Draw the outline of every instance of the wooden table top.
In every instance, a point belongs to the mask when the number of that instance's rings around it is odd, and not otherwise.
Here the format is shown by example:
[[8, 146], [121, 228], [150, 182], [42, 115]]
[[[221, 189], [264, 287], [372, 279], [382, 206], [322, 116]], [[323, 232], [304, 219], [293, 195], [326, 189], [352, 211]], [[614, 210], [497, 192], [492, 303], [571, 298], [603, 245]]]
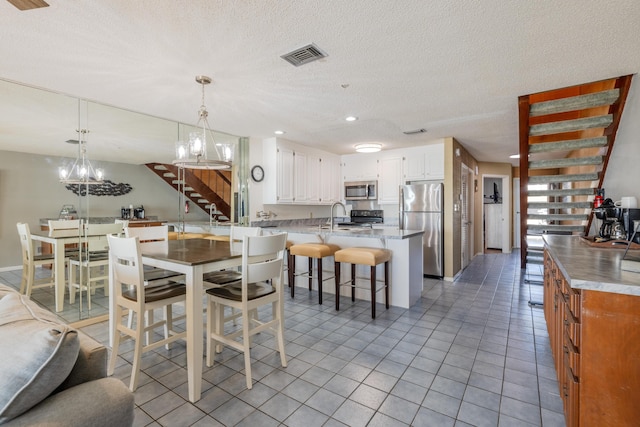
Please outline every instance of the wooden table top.
[[144, 254], [143, 257], [148, 257], [156, 259], [169, 261], [187, 265], [196, 265], [242, 257], [242, 252], [232, 250], [230, 243], [226, 241], [222, 241], [203, 239], [197, 239], [173, 240], [168, 240], [168, 250], [166, 253]]

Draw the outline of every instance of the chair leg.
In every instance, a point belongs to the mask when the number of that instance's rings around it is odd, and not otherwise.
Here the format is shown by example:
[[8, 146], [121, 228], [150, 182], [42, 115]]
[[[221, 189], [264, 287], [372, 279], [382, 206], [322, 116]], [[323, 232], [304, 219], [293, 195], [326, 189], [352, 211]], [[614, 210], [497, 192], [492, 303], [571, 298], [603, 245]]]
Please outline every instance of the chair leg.
[[248, 389], [252, 388], [251, 360], [250, 352], [251, 338], [249, 334], [250, 326], [250, 314], [244, 311], [243, 320], [243, 326], [242, 324], [243, 331], [242, 335], [243, 343], [245, 370], [246, 384]]
[[312, 279], [313, 264], [313, 260], [310, 256], [308, 259], [308, 287], [310, 292], [312, 289], [312, 283], [313, 277]]
[[206, 366], [210, 368], [213, 364], [214, 356], [213, 341], [212, 334], [215, 329], [214, 321], [216, 317], [214, 311], [215, 311], [214, 304], [211, 299], [207, 297], [206, 327]]
[[350, 282], [351, 290], [351, 298], [352, 302], [355, 302], [355, 295], [356, 275], [356, 264], [351, 264], [351, 278]]
[[291, 299], [292, 298], [294, 298], [295, 288], [295, 255], [291, 255], [289, 252], [288, 278], [290, 286]]
[[283, 324], [284, 312], [283, 304], [279, 304], [278, 302], [272, 302], [272, 313], [273, 317], [278, 319], [276, 334], [276, 338], [278, 346], [278, 350], [280, 354], [281, 364], [282, 367], [287, 367], [286, 354], [284, 344], [284, 328]]
[[69, 302], [70, 304], [74, 304], [75, 300], [75, 291], [76, 273], [75, 266], [70, 263], [69, 266], [69, 282], [68, 286], [69, 290]]
[[147, 323], [143, 321], [139, 321], [145, 316], [144, 315], [140, 316], [141, 313], [137, 313], [139, 322], [137, 322], [135, 333], [135, 345], [132, 371], [129, 390], [133, 392], [137, 389], [139, 378], [139, 374], [141, 366], [141, 359], [143, 351], [143, 336], [145, 328]]
[[[165, 318], [164, 327], [164, 335], [165, 339], [169, 338], [172, 335], [173, 327], [172, 304], [169, 304], [163, 307], [164, 313], [164, 320]], [[166, 351], [171, 349], [171, 343], [167, 343], [165, 346]]]
[[341, 269], [340, 262], [335, 262], [334, 265], [335, 265], [334, 270], [335, 278], [335, 301], [336, 311], [340, 310], [339, 309], [340, 293], [340, 285]]
[[[120, 332], [118, 328], [120, 324], [122, 317], [122, 308], [116, 305], [114, 323], [115, 332], [113, 335], [113, 342], [111, 354], [108, 367], [107, 374], [109, 376], [113, 375], [119, 350], [120, 339], [121, 337]], [[121, 319], [119, 323], [117, 319]]]
[[317, 268], [318, 286], [319, 300], [319, 304], [322, 305], [322, 290], [323, 280], [322, 273], [323, 269], [322, 264], [322, 258], [318, 258], [317, 261]]
[[372, 314], [372, 318], [375, 319], [376, 315], [376, 266], [374, 265], [375, 266], [371, 266], [371, 294]]
[[386, 309], [389, 309], [389, 264], [387, 260], [384, 265], [384, 271], [385, 277], [384, 281], [385, 293], [385, 301]]
[[[215, 332], [218, 336], [222, 337], [224, 334], [224, 314], [225, 306], [219, 303], [215, 303], [214, 308], [214, 312], [217, 317], [215, 324]], [[222, 346], [221, 342], [217, 341], [213, 344], [215, 344], [215, 353], [222, 353]], [[233, 309], [232, 312], [233, 315]]]
[[29, 270], [29, 266], [27, 265], [23, 265], [23, 270], [21, 280], [20, 289], [19, 293], [24, 295], [26, 292], [27, 287]]

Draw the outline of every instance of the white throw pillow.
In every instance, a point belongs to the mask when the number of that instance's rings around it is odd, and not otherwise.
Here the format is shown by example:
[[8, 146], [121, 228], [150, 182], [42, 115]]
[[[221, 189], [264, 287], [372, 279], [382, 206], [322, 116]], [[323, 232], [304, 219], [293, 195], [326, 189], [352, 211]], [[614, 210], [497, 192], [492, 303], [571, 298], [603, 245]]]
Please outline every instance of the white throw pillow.
[[79, 348], [79, 338], [76, 330], [60, 322], [55, 315], [41, 308], [24, 296], [17, 293], [9, 293], [0, 299], [0, 424], [15, 418], [40, 402], [48, 396], [62, 383], [72, 370], [78, 356]]

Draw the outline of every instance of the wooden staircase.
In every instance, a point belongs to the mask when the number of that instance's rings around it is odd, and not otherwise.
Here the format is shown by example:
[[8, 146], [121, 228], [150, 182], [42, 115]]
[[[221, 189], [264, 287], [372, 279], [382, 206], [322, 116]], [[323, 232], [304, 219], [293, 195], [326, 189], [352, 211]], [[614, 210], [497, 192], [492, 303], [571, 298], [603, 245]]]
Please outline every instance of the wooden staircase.
[[521, 267], [526, 268], [528, 264], [542, 264], [542, 234], [561, 234], [586, 235], [591, 227], [593, 203], [596, 189], [601, 188], [630, 85], [632, 76], [627, 76], [519, 97], [520, 161]]
[[[184, 192], [186, 197], [194, 204], [209, 214], [213, 202], [215, 209], [211, 211], [211, 215], [216, 219], [223, 221], [228, 221], [231, 217], [231, 201], [233, 192], [231, 182], [231, 171], [227, 171], [203, 169], [183, 169], [179, 174], [177, 166], [171, 164], [149, 163], [145, 165], [165, 182], [170, 185], [178, 192], [182, 192], [182, 185], [184, 185]], [[184, 184], [178, 179], [179, 175], [184, 177]]]

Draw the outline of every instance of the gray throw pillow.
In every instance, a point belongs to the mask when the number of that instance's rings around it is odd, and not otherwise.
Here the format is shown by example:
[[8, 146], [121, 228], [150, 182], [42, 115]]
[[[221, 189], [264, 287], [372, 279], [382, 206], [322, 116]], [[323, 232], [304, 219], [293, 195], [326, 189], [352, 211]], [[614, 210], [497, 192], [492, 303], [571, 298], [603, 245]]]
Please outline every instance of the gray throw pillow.
[[79, 347], [78, 334], [76, 330], [60, 322], [55, 315], [39, 307], [25, 296], [11, 292], [0, 299], [0, 424], [15, 418], [40, 402], [52, 393], [70, 373], [78, 357]]

